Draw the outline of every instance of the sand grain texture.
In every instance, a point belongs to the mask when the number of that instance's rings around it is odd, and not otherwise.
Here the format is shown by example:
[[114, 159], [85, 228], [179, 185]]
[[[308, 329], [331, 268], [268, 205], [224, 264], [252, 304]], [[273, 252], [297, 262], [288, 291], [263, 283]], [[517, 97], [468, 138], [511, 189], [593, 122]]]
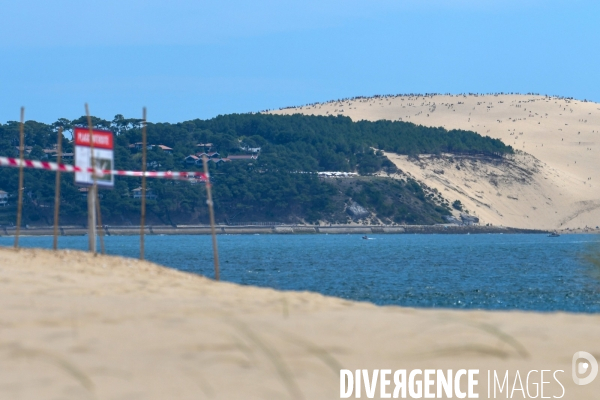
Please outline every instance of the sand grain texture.
[[[309, 293], [285, 292], [223, 283], [134, 260], [70, 251], [20, 250], [0, 249], [0, 399], [145, 399], [339, 399], [339, 369], [480, 368], [478, 392], [485, 398], [487, 369], [522, 371], [536, 369], [565, 370], [560, 377], [569, 399], [589, 399], [597, 397], [600, 380], [583, 387], [575, 386], [570, 377], [571, 357], [576, 350], [588, 351], [600, 359], [600, 315], [583, 315], [410, 309], [397, 307], [379, 307]], [[560, 394], [558, 386], [549, 385], [549, 393]]]

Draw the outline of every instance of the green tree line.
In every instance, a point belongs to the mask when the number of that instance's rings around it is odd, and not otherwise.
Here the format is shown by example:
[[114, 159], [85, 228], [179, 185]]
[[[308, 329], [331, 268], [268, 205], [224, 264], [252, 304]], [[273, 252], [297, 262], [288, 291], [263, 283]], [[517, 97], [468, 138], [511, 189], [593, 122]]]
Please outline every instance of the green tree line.
[[[298, 220], [328, 219], [341, 208], [340, 188], [331, 180], [321, 180], [313, 173], [319, 171], [344, 171], [368, 174], [382, 170], [395, 171], [395, 166], [376, 149], [410, 155], [447, 153], [480, 154], [501, 157], [514, 151], [498, 140], [469, 131], [424, 127], [405, 122], [379, 121], [374, 122], [364, 121], [354, 122], [349, 118], [296, 115], [288, 116], [260, 114], [229, 114], [206, 120], [199, 119], [178, 123], [147, 123], [147, 140], [149, 144], [161, 144], [173, 148], [172, 154], [156, 147], [148, 151], [148, 170], [199, 170], [199, 166], [189, 166], [182, 163], [185, 157], [203, 150], [197, 143], [212, 143], [211, 151], [218, 151], [221, 157], [247, 153], [242, 148], [260, 148], [259, 159], [210, 164], [215, 191], [215, 203], [218, 221], [232, 221], [269, 220], [287, 222]], [[149, 186], [158, 197], [148, 201], [150, 219], [160, 223], [195, 223], [207, 221], [204, 189], [202, 185], [183, 181], [149, 180]], [[115, 135], [115, 169], [141, 170], [141, 153], [129, 146], [142, 141], [141, 132], [142, 121], [118, 115], [112, 121], [92, 117], [94, 127], [112, 131]], [[25, 177], [25, 223], [51, 223], [51, 212], [54, 196], [54, 174], [44, 171], [27, 170]], [[27, 158], [44, 159], [44, 149], [50, 149], [56, 144], [58, 128], [64, 129], [63, 140], [64, 152], [73, 152], [71, 137], [74, 126], [87, 127], [87, 118], [82, 117], [72, 120], [62, 118], [51, 124], [29, 121], [25, 122], [25, 146], [32, 146]], [[141, 184], [138, 178], [115, 177], [115, 189], [102, 191], [102, 211], [105, 222], [114, 224], [137, 223], [140, 202], [131, 197], [131, 191]], [[85, 201], [69, 174], [64, 174], [61, 183], [61, 222], [84, 223], [86, 210]], [[19, 124], [13, 120], [0, 125], [0, 155], [13, 157], [18, 154]], [[18, 181], [16, 169], [2, 168], [0, 172], [0, 187], [15, 197]], [[403, 210], [402, 206], [393, 207], [378, 200], [371, 202], [389, 214], [391, 209]], [[390, 216], [393, 220], [402, 221], [402, 213]], [[365, 199], [378, 198], [374, 193], [362, 195]], [[413, 210], [411, 221], [420, 221]], [[418, 183], [406, 182], [412, 189]], [[435, 210], [433, 206], [418, 209]], [[443, 213], [437, 206], [437, 217]], [[5, 222], [0, 215], [0, 224]]]

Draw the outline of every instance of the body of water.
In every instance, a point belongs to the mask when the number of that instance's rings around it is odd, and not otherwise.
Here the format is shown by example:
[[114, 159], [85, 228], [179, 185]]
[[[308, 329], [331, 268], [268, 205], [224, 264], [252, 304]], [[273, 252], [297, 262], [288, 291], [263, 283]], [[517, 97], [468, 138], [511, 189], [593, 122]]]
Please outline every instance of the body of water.
[[[483, 234], [479, 235], [374, 235], [371, 240], [363, 240], [361, 235], [218, 235], [221, 265], [221, 279], [242, 284], [270, 287], [283, 290], [305, 290], [352, 300], [367, 301], [381, 305], [396, 305], [416, 307], [443, 307], [456, 308], [587, 312], [600, 313], [600, 282], [590, 274], [591, 267], [583, 261], [584, 254], [594, 248], [600, 251], [600, 237], [596, 235], [565, 235], [552, 239], [543, 235], [521, 235]], [[213, 277], [211, 236], [146, 236], [146, 258], [161, 265]], [[107, 253], [137, 258], [139, 254], [139, 236], [112, 236], [105, 238]], [[20, 244], [24, 247], [51, 248], [52, 237], [21, 237]], [[60, 248], [87, 249], [87, 237], [60, 237]], [[0, 245], [12, 246], [13, 238], [1, 237]]]

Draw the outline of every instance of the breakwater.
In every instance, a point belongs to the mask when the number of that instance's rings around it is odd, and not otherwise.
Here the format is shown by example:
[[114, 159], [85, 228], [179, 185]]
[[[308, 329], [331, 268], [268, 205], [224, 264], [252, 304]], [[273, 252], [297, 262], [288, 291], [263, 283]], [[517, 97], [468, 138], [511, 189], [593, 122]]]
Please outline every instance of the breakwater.
[[[524, 229], [496, 226], [458, 225], [398, 225], [392, 226], [378, 225], [243, 225], [216, 225], [216, 234], [367, 234], [475, 234], [498, 233], [546, 233], [542, 230]], [[209, 225], [180, 225], [176, 226], [162, 225], [155, 225], [145, 227], [145, 235], [204, 235], [212, 233]], [[140, 235], [140, 226], [105, 226], [103, 229], [106, 236], [117, 235]], [[22, 228], [21, 235], [26, 236], [40, 236], [53, 235], [53, 227], [32, 227]], [[87, 228], [82, 226], [61, 226], [58, 233], [62, 236], [79, 236], [87, 234]], [[15, 227], [0, 227], [0, 236], [13, 236], [15, 232]]]

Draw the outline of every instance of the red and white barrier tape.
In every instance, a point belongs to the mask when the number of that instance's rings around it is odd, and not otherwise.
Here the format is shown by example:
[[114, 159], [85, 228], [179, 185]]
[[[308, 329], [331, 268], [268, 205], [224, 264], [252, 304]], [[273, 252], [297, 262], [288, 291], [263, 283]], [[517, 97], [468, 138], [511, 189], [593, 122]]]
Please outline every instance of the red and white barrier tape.
[[[49, 162], [32, 160], [23, 160], [23, 167], [26, 168], [40, 169], [54, 171], [60, 170], [62, 172], [81, 172], [94, 173], [98, 176], [109, 175], [142, 177], [144, 175], [150, 178], [181, 179], [198, 178], [203, 181], [208, 181], [208, 176], [203, 172], [182, 172], [160, 171], [148, 171], [144, 172], [140, 171], [105, 170], [90, 168], [83, 168], [66, 164], [58, 164], [53, 162]], [[0, 166], [21, 167], [20, 159], [4, 157], [0, 157]]]

